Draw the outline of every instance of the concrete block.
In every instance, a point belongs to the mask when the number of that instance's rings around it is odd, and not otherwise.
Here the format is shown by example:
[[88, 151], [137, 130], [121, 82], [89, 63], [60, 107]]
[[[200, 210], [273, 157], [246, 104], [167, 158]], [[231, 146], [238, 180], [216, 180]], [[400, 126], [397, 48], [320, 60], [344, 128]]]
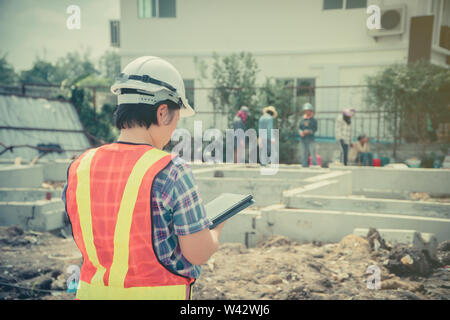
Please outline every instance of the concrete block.
[[436, 238], [439, 242], [450, 239], [450, 219], [389, 214], [382, 214], [325, 210], [299, 209], [289, 209], [282, 206], [261, 209], [262, 218], [267, 220], [271, 227], [273, 234], [283, 235], [291, 239], [302, 242], [320, 241], [327, 242], [339, 242], [345, 235], [352, 234], [355, 228], [368, 228], [373, 227], [379, 229], [400, 229], [417, 230], [418, 232], [431, 233], [435, 234]]
[[260, 207], [280, 203], [282, 199], [282, 192], [302, 185], [302, 181], [281, 179], [265, 178], [252, 179], [230, 178], [200, 178], [196, 177], [195, 180], [198, 186], [200, 195], [206, 203], [214, 199], [222, 193], [236, 193], [249, 194], [253, 195], [255, 201], [255, 205]]
[[[421, 237], [420, 233], [415, 230], [393, 229], [377, 229], [381, 237], [386, 241], [392, 245], [400, 244], [404, 244], [422, 250], [426, 249], [424, 241]], [[369, 229], [367, 228], [355, 228], [353, 233], [358, 236], [365, 237], [367, 236]]]
[[41, 187], [44, 178], [43, 173], [43, 167], [38, 165], [33, 166], [27, 165], [22, 166], [4, 166], [0, 167], [0, 188], [36, 188]]
[[421, 233], [421, 236], [424, 241], [425, 245], [425, 246], [431, 257], [436, 258], [438, 243], [437, 239], [434, 234], [430, 233]]
[[33, 207], [30, 203], [20, 202], [0, 202], [0, 225], [5, 226], [19, 225], [27, 229], [28, 222], [33, 216]]
[[241, 243], [249, 247], [253, 247], [261, 240], [262, 236], [256, 229], [256, 222], [255, 220], [260, 218], [260, 212], [255, 210], [247, 209], [228, 220], [222, 230], [220, 238], [220, 242], [234, 242]]
[[43, 166], [44, 181], [66, 181], [67, 177], [67, 170], [72, 161], [70, 160], [55, 160], [57, 161], [39, 164]]
[[27, 188], [0, 188], [0, 202], [8, 201], [11, 202], [27, 202], [41, 200], [45, 200], [48, 192], [50, 194], [52, 199], [60, 199], [61, 195], [62, 189], [49, 189]]
[[349, 196], [345, 197], [339, 196], [308, 195], [298, 194], [290, 195], [288, 192], [284, 193], [283, 202], [287, 208], [310, 209], [327, 209], [332, 208], [333, 210], [378, 213], [394, 214], [446, 218], [450, 218], [450, 203], [437, 203], [402, 200], [382, 199], [373, 199], [361, 197]]
[[352, 173], [352, 179], [353, 191], [359, 191], [365, 189], [374, 189], [382, 191], [391, 190], [398, 192], [425, 192], [435, 196], [450, 196], [450, 170], [438, 169], [401, 169], [381, 167], [337, 167], [333, 170], [350, 170]]
[[[420, 250], [426, 250], [431, 257], [436, 257], [438, 243], [436, 238], [434, 234], [430, 233], [420, 233], [415, 230], [393, 229], [377, 229], [381, 237], [386, 241], [392, 245], [400, 244], [404, 244]], [[365, 237], [367, 236], [369, 229], [367, 228], [355, 228], [353, 233], [358, 236]]]
[[8, 226], [15, 225], [20, 225], [25, 229], [32, 229], [38, 231], [50, 231], [61, 227], [65, 224], [63, 219], [65, 210], [64, 204], [61, 200], [57, 199], [48, 201], [44, 200], [29, 202], [0, 202], [0, 225]]
[[55, 211], [45, 211], [39, 214], [33, 219], [29, 220], [28, 229], [39, 231], [49, 231], [61, 228], [64, 226], [64, 217], [65, 213], [64, 210], [57, 210]]

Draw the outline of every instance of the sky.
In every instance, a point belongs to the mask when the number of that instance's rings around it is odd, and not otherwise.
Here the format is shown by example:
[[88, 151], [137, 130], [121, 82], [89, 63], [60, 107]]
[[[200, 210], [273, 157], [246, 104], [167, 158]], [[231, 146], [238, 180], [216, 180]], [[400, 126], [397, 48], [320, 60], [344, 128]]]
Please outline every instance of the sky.
[[[70, 51], [83, 51], [90, 50], [92, 59], [98, 59], [104, 52], [110, 48], [109, 19], [120, 19], [119, 0], [0, 0], [0, 56], [7, 53], [7, 59], [14, 67], [18, 71], [29, 69], [37, 56], [53, 62]], [[69, 5], [77, 5], [80, 9], [80, 29], [68, 30], [67, 21], [72, 14], [66, 12]]]

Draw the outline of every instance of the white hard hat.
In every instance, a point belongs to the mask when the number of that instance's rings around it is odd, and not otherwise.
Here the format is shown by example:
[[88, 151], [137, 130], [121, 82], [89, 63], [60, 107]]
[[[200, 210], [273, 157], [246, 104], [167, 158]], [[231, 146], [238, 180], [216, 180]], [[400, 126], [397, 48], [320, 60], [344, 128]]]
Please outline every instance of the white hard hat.
[[112, 93], [118, 96], [118, 105], [127, 103], [134, 104], [140, 103], [153, 105], [159, 102], [166, 100], [172, 101], [180, 106], [180, 117], [187, 117], [195, 115], [194, 109], [190, 106], [185, 95], [185, 89], [183, 79], [177, 70], [168, 62], [158, 57], [150, 56], [143, 56], [132, 61], [125, 67], [115, 83], [111, 88]]

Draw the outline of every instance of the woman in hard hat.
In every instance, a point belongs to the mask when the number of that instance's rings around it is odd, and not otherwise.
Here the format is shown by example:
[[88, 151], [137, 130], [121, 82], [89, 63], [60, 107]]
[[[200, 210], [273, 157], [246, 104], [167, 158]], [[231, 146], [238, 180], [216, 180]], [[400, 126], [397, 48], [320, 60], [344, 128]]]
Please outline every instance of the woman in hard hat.
[[308, 156], [311, 156], [311, 161], [314, 166], [317, 166], [318, 162], [317, 162], [315, 146], [315, 139], [314, 135], [318, 128], [317, 120], [314, 117], [314, 111], [313, 106], [309, 103], [305, 103], [303, 106], [303, 110], [304, 114], [302, 119], [299, 125], [299, 133], [301, 137], [302, 149], [302, 167], [308, 167], [309, 165]]
[[[269, 161], [268, 159], [271, 154], [271, 143], [274, 142], [271, 134], [271, 130], [274, 129], [274, 120], [278, 115], [276, 110], [274, 106], [269, 106], [262, 109], [263, 114], [260, 118], [258, 124], [258, 131], [264, 129], [265, 129], [267, 134], [259, 137], [260, 155], [260, 161], [262, 165], [267, 165]], [[263, 150], [261, 153], [261, 149]]]
[[63, 195], [73, 231], [74, 239], [83, 256], [77, 299], [189, 299], [193, 282], [200, 276], [200, 268], [218, 248], [218, 241], [223, 224], [212, 230], [208, 228], [210, 224], [190, 168], [182, 159], [161, 150], [168, 143], [180, 117], [192, 116], [195, 112], [188, 103], [182, 78], [176, 69], [165, 60], [155, 57], [141, 57], [128, 64], [118, 80], [111, 89], [118, 97], [118, 106], [115, 116], [115, 124], [121, 131], [117, 142], [87, 151], [72, 163], [68, 171], [67, 187]]
[[237, 133], [236, 131], [240, 129], [245, 133], [246, 129], [246, 124], [249, 113], [249, 110], [247, 106], [242, 106], [238, 112], [237, 113], [233, 120], [233, 129], [235, 134], [234, 147], [234, 161], [235, 163], [239, 162], [237, 152], [238, 154], [238, 149], [241, 150], [243, 156], [245, 157], [245, 135]]
[[352, 144], [351, 129], [351, 120], [355, 113], [355, 109], [345, 109], [342, 113], [338, 115], [335, 124], [335, 137], [340, 149], [340, 160], [346, 167], [348, 162], [348, 156], [349, 148]]

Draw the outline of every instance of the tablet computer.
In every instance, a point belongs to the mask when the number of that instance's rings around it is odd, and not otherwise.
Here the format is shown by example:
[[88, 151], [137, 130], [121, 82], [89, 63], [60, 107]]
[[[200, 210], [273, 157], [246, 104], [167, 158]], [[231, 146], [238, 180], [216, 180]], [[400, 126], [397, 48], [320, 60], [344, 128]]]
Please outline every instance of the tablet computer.
[[254, 203], [253, 196], [251, 195], [245, 195], [228, 193], [224, 193], [215, 199], [205, 205], [205, 209], [208, 217], [213, 224], [208, 228], [212, 229], [216, 227], [217, 225], [230, 218]]

